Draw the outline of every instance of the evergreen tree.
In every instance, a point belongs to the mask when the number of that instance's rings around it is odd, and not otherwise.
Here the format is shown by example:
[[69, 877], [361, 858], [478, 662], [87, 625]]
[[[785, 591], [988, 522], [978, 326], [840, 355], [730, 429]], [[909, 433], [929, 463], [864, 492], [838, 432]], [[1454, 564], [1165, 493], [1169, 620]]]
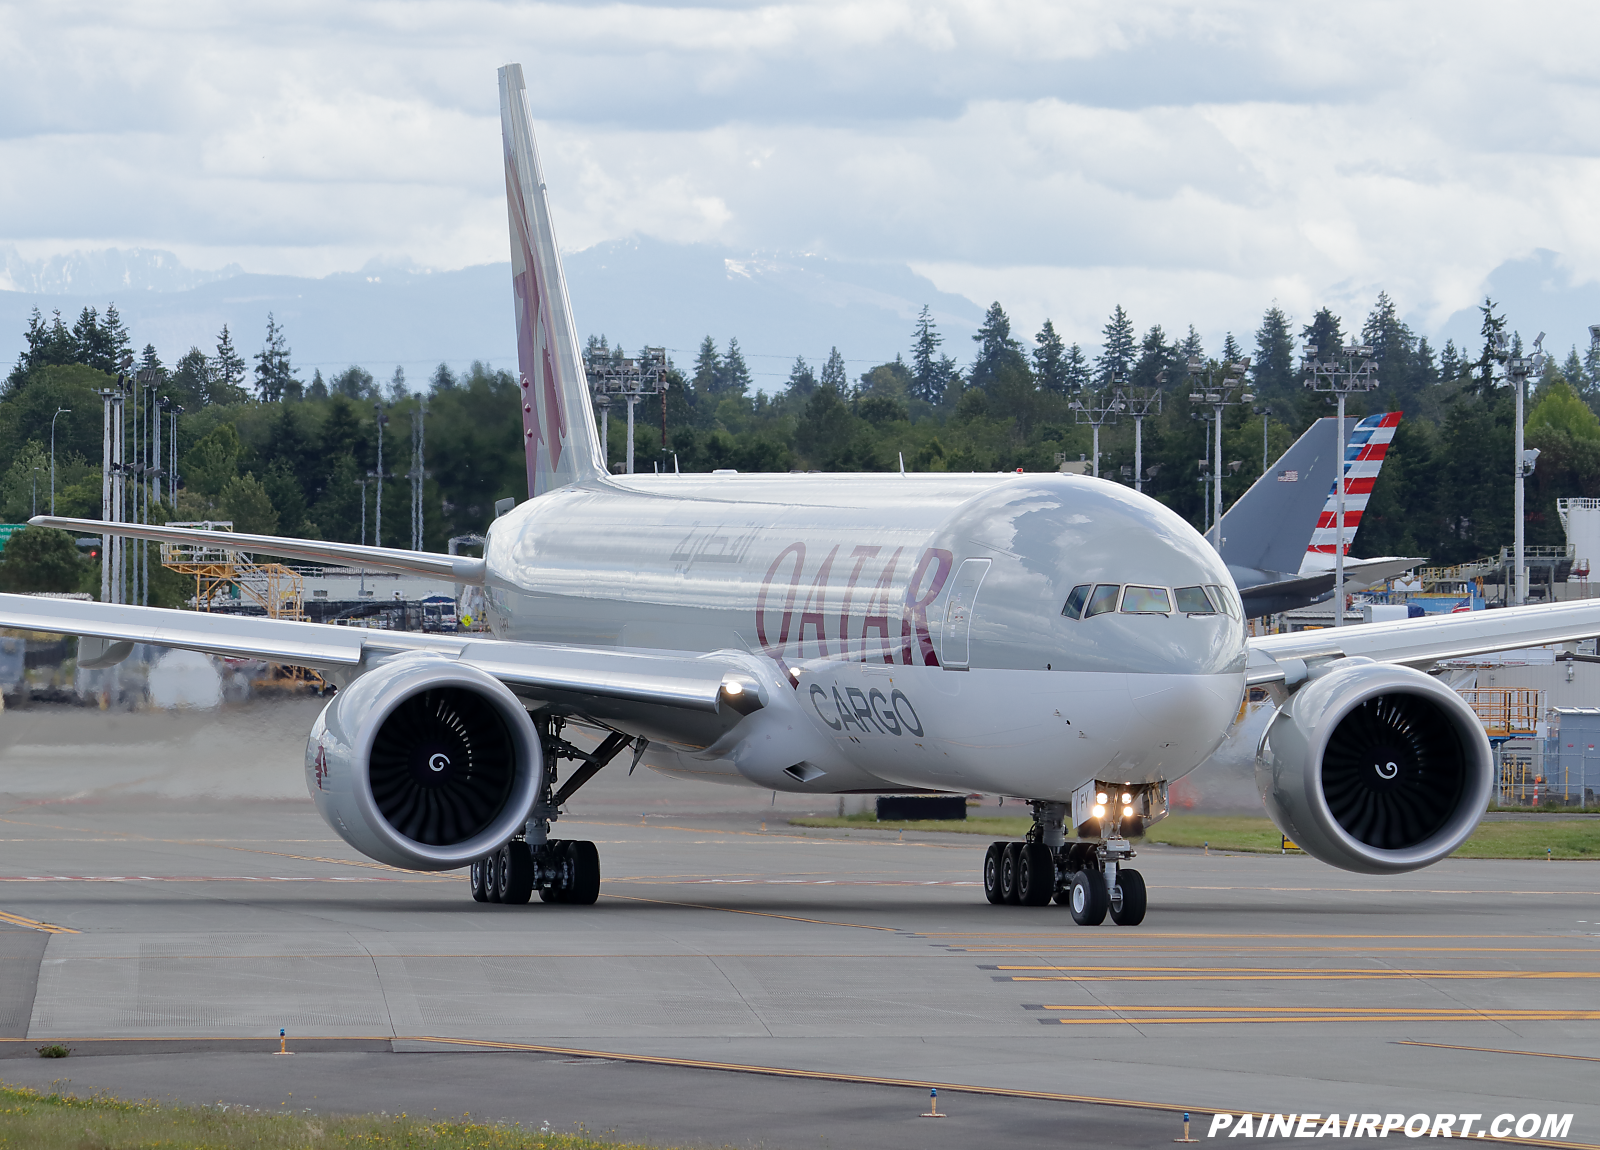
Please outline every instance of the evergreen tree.
[[1452, 339], [1448, 339], [1440, 355], [1439, 368], [1440, 377], [1445, 383], [1453, 382], [1461, 376], [1463, 369], [1462, 359]]
[[1289, 317], [1274, 303], [1264, 314], [1261, 325], [1256, 332], [1256, 344], [1252, 367], [1252, 377], [1256, 392], [1262, 396], [1274, 398], [1291, 396], [1297, 392], [1293, 337]]
[[[228, 325], [224, 324], [218, 338], [215, 355], [210, 364], [210, 377], [219, 395], [230, 395], [236, 392], [242, 394], [247, 366], [244, 360], [237, 354], [232, 343]], [[232, 402], [232, 400], [218, 400], [222, 402]]]
[[[457, 387], [456, 378], [447, 363], [441, 362], [430, 377], [430, 387], [433, 392], [449, 391]], [[320, 370], [317, 374], [317, 380], [320, 380]]]
[[1222, 350], [1222, 357], [1225, 365], [1242, 361], [1244, 357], [1243, 349], [1230, 331], [1225, 333], [1225, 338]]
[[1501, 352], [1499, 341], [1505, 335], [1506, 320], [1503, 314], [1497, 316], [1494, 310], [1496, 306], [1488, 296], [1479, 308], [1482, 318], [1480, 332], [1483, 339], [1482, 351], [1469, 372], [1471, 389], [1481, 395], [1489, 393], [1500, 374]]
[[1065, 388], [1068, 392], [1074, 392], [1090, 386], [1092, 379], [1091, 365], [1080, 344], [1074, 342], [1067, 351], [1063, 360], [1063, 376]]
[[721, 397], [732, 396], [743, 397], [747, 395], [752, 381], [751, 376], [736, 338], [730, 338], [727, 350], [721, 362], [721, 369], [716, 378], [716, 390]]
[[787, 381], [786, 387], [787, 395], [794, 400], [802, 402], [808, 399], [818, 385], [817, 378], [802, 356], [797, 356]]
[[1126, 375], [1134, 359], [1135, 348], [1134, 327], [1122, 306], [1118, 303], [1103, 330], [1102, 352], [1095, 360], [1095, 381], [1102, 386], [1108, 385], [1115, 376]]
[[138, 369], [141, 374], [145, 372], [156, 372], [156, 381], [164, 382], [167, 376], [166, 370], [160, 360], [156, 349], [153, 344], [147, 344], [144, 348], [138, 364]]
[[215, 401], [212, 395], [213, 383], [210, 377], [207, 356], [199, 349], [193, 347], [178, 360], [168, 383], [168, 390], [173, 399], [192, 413], [196, 413], [207, 404]]
[[835, 345], [831, 350], [820, 376], [820, 386], [824, 388], [832, 388], [835, 393], [842, 397], [847, 389], [847, 377], [843, 358]]
[[131, 337], [124, 327], [115, 304], [111, 301], [108, 305], [100, 327], [102, 340], [107, 356], [117, 366], [109, 370], [126, 369], [132, 362]]
[[1188, 360], [1193, 359], [1204, 361], [1205, 355], [1202, 339], [1192, 323], [1185, 338], [1177, 348], [1178, 356], [1185, 367]]
[[1063, 396], [1068, 390], [1064, 359], [1065, 347], [1052, 322], [1047, 318], [1035, 339], [1035, 348], [1032, 354], [1034, 377], [1039, 386], [1047, 392]]
[[1592, 340], [1584, 355], [1584, 381], [1581, 387], [1576, 381], [1572, 381], [1579, 389], [1581, 393], [1591, 397], [1600, 392], [1600, 342]]
[[1311, 347], [1315, 347], [1315, 358], [1322, 362], [1326, 362], [1339, 354], [1344, 345], [1344, 340], [1340, 318], [1332, 313], [1329, 308], [1323, 307], [1314, 314], [1312, 323], [1302, 328], [1302, 339]]
[[707, 335], [701, 343], [695, 365], [695, 372], [690, 381], [696, 395], [705, 396], [713, 394], [717, 389], [723, 370], [722, 359], [711, 336]]
[[117, 361], [111, 355], [100, 324], [97, 310], [91, 306], [85, 306], [71, 329], [71, 335], [75, 351], [74, 361], [107, 373], [115, 373], [118, 369]]
[[259, 399], [264, 402], [277, 402], [282, 400], [291, 389], [291, 383], [296, 382], [290, 359], [290, 352], [283, 329], [277, 325], [274, 314], [270, 313], [265, 343], [261, 351], [256, 354], [256, 388]]
[[1380, 291], [1373, 309], [1361, 329], [1361, 344], [1371, 347], [1379, 381], [1389, 394], [1393, 405], [1401, 409], [1409, 407], [1418, 389], [1414, 360], [1415, 338], [1409, 327], [1400, 320], [1395, 305], [1385, 291]]
[[1010, 321], [999, 302], [995, 300], [988, 309], [983, 322], [972, 339], [980, 346], [969, 374], [969, 383], [975, 387], [987, 389], [1003, 369], [1019, 367], [1026, 372], [1026, 362], [1019, 342], [1012, 337]]
[[938, 333], [929, 307], [925, 304], [919, 314], [913, 336], [912, 361], [912, 396], [931, 404], [937, 404], [942, 398], [949, 378], [943, 372], [943, 363], [939, 350], [944, 338]]
[[1440, 380], [1440, 370], [1432, 347], [1426, 337], [1419, 337], [1413, 358], [1412, 375], [1415, 392], [1420, 392], [1438, 384]]
[[308, 398], [315, 400], [326, 400], [329, 396], [329, 390], [319, 369], [315, 369], [312, 383], [308, 387]]
[[373, 376], [359, 365], [352, 365], [333, 377], [329, 385], [330, 392], [356, 401], [376, 400], [380, 394]]
[[388, 387], [388, 397], [391, 404], [399, 403], [409, 398], [411, 393], [406, 381], [405, 373], [402, 365], [397, 365]]
[[1141, 341], [1139, 357], [1131, 373], [1131, 382], [1142, 387], [1159, 386], [1159, 376], [1164, 372], [1171, 374], [1169, 370], [1173, 365], [1174, 349], [1167, 344], [1164, 332], [1160, 324], [1152, 326]]
[[1561, 369], [1561, 373], [1567, 383], [1580, 395], [1584, 394], [1588, 389], [1586, 375], [1582, 361], [1573, 345]]

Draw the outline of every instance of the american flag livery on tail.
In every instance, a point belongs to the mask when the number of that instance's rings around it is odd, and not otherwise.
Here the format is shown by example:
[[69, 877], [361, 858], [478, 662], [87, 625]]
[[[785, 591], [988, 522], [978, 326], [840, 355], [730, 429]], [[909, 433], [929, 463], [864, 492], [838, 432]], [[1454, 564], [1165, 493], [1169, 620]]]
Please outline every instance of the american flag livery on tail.
[[[1343, 472], [1345, 495], [1344, 551], [1348, 554], [1402, 415], [1401, 411], [1367, 416], [1358, 423], [1346, 445]], [[1300, 568], [1301, 575], [1332, 569], [1338, 541], [1337, 516], [1338, 489], [1336, 484], [1331, 486]]]

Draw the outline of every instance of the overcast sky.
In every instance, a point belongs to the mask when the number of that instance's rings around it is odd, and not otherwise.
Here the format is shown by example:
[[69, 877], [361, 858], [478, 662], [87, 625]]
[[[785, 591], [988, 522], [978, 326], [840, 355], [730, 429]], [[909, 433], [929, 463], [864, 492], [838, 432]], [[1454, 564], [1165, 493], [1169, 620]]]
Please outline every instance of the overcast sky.
[[628, 235], [909, 263], [949, 291], [1004, 302], [1027, 333], [1048, 313], [1072, 337], [1093, 341], [1112, 303], [1125, 303], [1137, 323], [1247, 332], [1274, 298], [1299, 320], [1327, 302], [1358, 321], [1381, 285], [1424, 330], [1477, 299], [1492, 268], [1542, 247], [1557, 252], [1576, 284], [1600, 279], [1596, 88], [1600, 7], [1592, 4], [1038, 2], [586, 5], [385, 0], [372, 3], [69, 2], [0, 4], [0, 241], [33, 258], [76, 249], [143, 246], [174, 250], [188, 265], [319, 275], [388, 257], [446, 269], [507, 259], [495, 67], [523, 63], [562, 242], [569, 250]]

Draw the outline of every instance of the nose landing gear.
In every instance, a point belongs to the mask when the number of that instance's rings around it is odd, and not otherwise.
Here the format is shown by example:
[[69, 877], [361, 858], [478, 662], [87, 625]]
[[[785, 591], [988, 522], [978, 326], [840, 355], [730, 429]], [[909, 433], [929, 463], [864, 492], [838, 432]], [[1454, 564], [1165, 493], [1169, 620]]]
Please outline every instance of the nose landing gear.
[[1068, 908], [1075, 923], [1087, 926], [1101, 925], [1109, 914], [1115, 925], [1138, 926], [1146, 916], [1147, 891], [1141, 873], [1124, 864], [1136, 855], [1128, 841], [1117, 833], [1101, 839], [1081, 839], [1068, 845], [1065, 838], [1065, 804], [1033, 800], [1034, 822], [1023, 842], [993, 842], [986, 852], [982, 879], [986, 898], [992, 904], [1043, 906], [1053, 901]]

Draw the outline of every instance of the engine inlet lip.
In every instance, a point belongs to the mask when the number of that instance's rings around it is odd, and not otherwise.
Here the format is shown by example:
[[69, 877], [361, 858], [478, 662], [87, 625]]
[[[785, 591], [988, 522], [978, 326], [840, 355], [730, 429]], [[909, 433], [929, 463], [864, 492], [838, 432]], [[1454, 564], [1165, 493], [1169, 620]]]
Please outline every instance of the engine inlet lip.
[[[450, 869], [465, 865], [499, 847], [526, 823], [542, 786], [544, 765], [538, 739], [526, 710], [509, 688], [483, 671], [431, 655], [404, 660], [410, 665], [379, 688], [360, 721], [359, 735], [352, 747], [352, 790], [358, 811], [372, 833], [401, 856], [412, 858], [416, 869]], [[438, 846], [418, 842], [393, 829], [376, 805], [370, 777], [370, 758], [379, 730], [399, 706], [426, 691], [446, 687], [460, 688], [482, 696], [499, 714], [512, 741], [517, 769], [511, 790], [497, 816], [481, 832], [460, 843]]]
[[[1370, 664], [1327, 675], [1327, 680], [1348, 678], [1363, 690], [1349, 693], [1337, 707], [1321, 716], [1312, 749], [1314, 768], [1305, 773], [1305, 797], [1313, 817], [1323, 832], [1370, 867], [1370, 873], [1400, 873], [1429, 865], [1451, 854], [1475, 829], [1486, 809], [1492, 787], [1492, 764], [1479, 718], [1455, 692], [1411, 669], [1396, 667], [1384, 674], [1374, 673]], [[1374, 847], [1349, 833], [1334, 815], [1323, 788], [1324, 757], [1331, 738], [1345, 718], [1370, 699], [1380, 695], [1409, 695], [1426, 701], [1445, 711], [1460, 737], [1463, 729], [1478, 735], [1459, 739], [1464, 759], [1461, 797], [1455, 809], [1430, 836], [1418, 843], [1399, 849]], [[1328, 680], [1328, 690], [1339, 685]]]

